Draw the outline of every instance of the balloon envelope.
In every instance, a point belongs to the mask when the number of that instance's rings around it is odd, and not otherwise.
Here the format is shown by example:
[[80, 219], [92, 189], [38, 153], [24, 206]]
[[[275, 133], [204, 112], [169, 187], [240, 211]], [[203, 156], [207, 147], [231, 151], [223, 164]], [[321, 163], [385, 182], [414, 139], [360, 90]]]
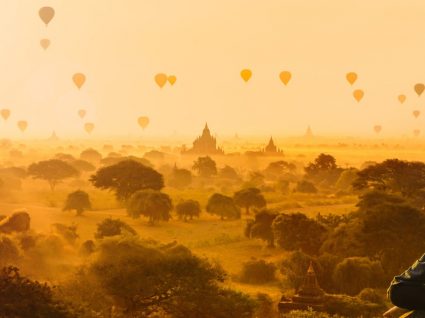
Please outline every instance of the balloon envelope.
[[86, 78], [84, 74], [82, 73], [75, 73], [72, 78], [74, 83], [77, 87], [79, 89], [83, 86], [86, 80]]
[[159, 74], [156, 74], [154, 79], [155, 79], [156, 84], [161, 88], [165, 85], [168, 79], [166, 74], [162, 73], [157, 73]]
[[280, 79], [284, 85], [287, 85], [291, 79], [292, 76], [290, 72], [288, 71], [282, 71], [279, 75]]
[[82, 119], [84, 118], [86, 114], [86, 110], [82, 109], [81, 108], [78, 112], [79, 117]]
[[346, 78], [349, 84], [352, 85], [354, 84], [357, 79], [357, 74], [354, 72], [350, 72], [346, 74]]
[[412, 112], [413, 116], [416, 118], [418, 118], [420, 114], [420, 111], [418, 110], [416, 110]]
[[55, 14], [55, 12], [53, 8], [51, 7], [42, 7], [39, 11], [39, 15], [41, 19], [46, 25], [46, 27], [53, 18]]
[[374, 127], [374, 131], [378, 134], [381, 132], [382, 128], [382, 126], [380, 125], [375, 125]]
[[10, 110], [8, 109], [2, 109], [0, 112], [3, 119], [6, 120], [9, 118], [10, 114]]
[[41, 39], [40, 42], [41, 47], [45, 50], [50, 46], [50, 40], [48, 39]]
[[405, 102], [406, 98], [407, 97], [403, 94], [402, 94], [398, 96], [398, 99], [401, 104], [403, 104]]
[[94, 125], [93, 123], [85, 123], [84, 128], [86, 132], [90, 134], [93, 130], [95, 126]]
[[359, 89], [358, 89], [354, 91], [353, 94], [353, 95], [357, 102], [360, 102], [362, 99], [364, 95], [364, 94], [363, 90]]
[[25, 131], [28, 125], [27, 121], [21, 120], [20, 122], [19, 120], [17, 124], [19, 128], [23, 133]]
[[240, 74], [242, 78], [245, 82], [249, 81], [249, 79], [250, 79], [252, 75], [252, 71], [248, 69], [243, 69], [240, 73]]
[[173, 84], [175, 83], [177, 79], [176, 76], [172, 75], [168, 76], [168, 81], [171, 85], [175, 85]]
[[418, 96], [420, 96], [423, 92], [425, 88], [425, 85], [422, 83], [417, 83], [416, 85], [415, 83], [414, 89]]
[[145, 116], [142, 116], [138, 118], [138, 123], [143, 129], [147, 127], [149, 123], [149, 118]]

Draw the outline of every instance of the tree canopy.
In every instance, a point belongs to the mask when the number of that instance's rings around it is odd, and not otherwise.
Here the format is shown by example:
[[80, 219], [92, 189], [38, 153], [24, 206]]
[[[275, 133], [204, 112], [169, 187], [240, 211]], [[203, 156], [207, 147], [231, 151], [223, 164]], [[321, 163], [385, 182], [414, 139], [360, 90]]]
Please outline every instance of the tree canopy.
[[161, 220], [168, 221], [170, 217], [170, 212], [173, 207], [171, 199], [168, 195], [156, 190], [147, 189], [135, 192], [130, 198], [127, 208], [128, 213], [132, 218], [137, 218], [141, 215], [148, 217], [151, 225]]
[[246, 214], [249, 214], [250, 210], [251, 207], [262, 208], [266, 206], [266, 201], [260, 190], [257, 188], [250, 187], [252, 188], [248, 188], [240, 190], [236, 192], [235, 193], [233, 197], [235, 204], [242, 208], [245, 208], [246, 212]]
[[77, 214], [77, 215], [81, 215], [84, 211], [84, 210], [91, 209], [91, 203], [89, 197], [89, 196], [86, 192], [79, 190], [78, 190], [68, 194], [63, 210], [65, 211], [74, 210], [75, 210]]
[[204, 156], [206, 157], [199, 157], [194, 163], [192, 169], [198, 172], [199, 176], [204, 177], [211, 177], [217, 174], [217, 171], [216, 162], [208, 156]]
[[78, 172], [76, 169], [66, 162], [58, 159], [49, 159], [51, 160], [39, 161], [41, 162], [31, 164], [27, 169], [28, 175], [32, 176], [35, 179], [40, 179], [44, 180], [48, 182], [52, 191], [54, 190], [57, 184], [61, 182], [65, 179], [78, 176]]
[[240, 210], [234, 202], [233, 198], [218, 193], [214, 193], [209, 199], [207, 204], [206, 211], [209, 213], [217, 215], [223, 220], [225, 218], [232, 219], [236, 219], [240, 218]]

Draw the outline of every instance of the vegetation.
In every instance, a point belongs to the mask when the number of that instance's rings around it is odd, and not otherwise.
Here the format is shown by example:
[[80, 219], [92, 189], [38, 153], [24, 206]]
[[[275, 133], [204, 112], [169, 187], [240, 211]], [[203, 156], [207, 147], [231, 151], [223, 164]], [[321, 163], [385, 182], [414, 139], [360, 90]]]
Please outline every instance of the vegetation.
[[199, 202], [194, 200], [186, 200], [178, 203], [175, 208], [176, 212], [180, 219], [182, 219], [186, 222], [188, 217], [191, 221], [194, 217], [199, 217], [199, 216], [201, 212], [201, 208]]
[[128, 203], [127, 210], [130, 217], [137, 218], [141, 215], [149, 218], [149, 223], [153, 225], [154, 224], [162, 220], [167, 222], [170, 218], [170, 212], [173, 207], [171, 199], [168, 195], [155, 190], [141, 190], [134, 193], [131, 197]]
[[78, 176], [78, 171], [69, 164], [64, 161], [56, 159], [50, 159], [52, 160], [40, 161], [41, 162], [31, 164], [28, 168], [28, 175], [32, 176], [35, 179], [39, 179], [47, 181], [49, 184], [51, 191], [53, 191], [59, 183], [68, 178], [74, 177]]
[[64, 211], [75, 210], [77, 215], [81, 215], [85, 210], [90, 209], [91, 209], [91, 205], [90, 201], [89, 196], [86, 192], [79, 190], [76, 191], [69, 194], [68, 195], [65, 204], [64, 208], [63, 209]]
[[214, 193], [209, 199], [205, 210], [209, 213], [220, 216], [221, 220], [228, 219], [235, 219], [240, 218], [240, 209], [237, 207], [232, 198], [218, 193]]

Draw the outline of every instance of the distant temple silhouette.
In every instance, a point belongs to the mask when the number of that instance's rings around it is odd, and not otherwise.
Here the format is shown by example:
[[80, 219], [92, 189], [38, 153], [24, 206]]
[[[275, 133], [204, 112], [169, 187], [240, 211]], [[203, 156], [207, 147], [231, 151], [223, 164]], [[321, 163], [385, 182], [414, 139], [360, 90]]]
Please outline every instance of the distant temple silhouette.
[[314, 136], [312, 130], [310, 126], [309, 125], [306, 131], [305, 136], [307, 138], [312, 138]]
[[269, 142], [267, 145], [263, 150], [264, 154], [269, 155], [283, 155], [283, 151], [278, 148], [277, 147], [274, 143], [273, 139], [271, 136]]
[[190, 154], [224, 154], [223, 150], [219, 147], [217, 147], [216, 137], [215, 139], [211, 134], [207, 123], [206, 123], [201, 136], [195, 139], [193, 143], [193, 147], [189, 150], [183, 151], [183, 153]]

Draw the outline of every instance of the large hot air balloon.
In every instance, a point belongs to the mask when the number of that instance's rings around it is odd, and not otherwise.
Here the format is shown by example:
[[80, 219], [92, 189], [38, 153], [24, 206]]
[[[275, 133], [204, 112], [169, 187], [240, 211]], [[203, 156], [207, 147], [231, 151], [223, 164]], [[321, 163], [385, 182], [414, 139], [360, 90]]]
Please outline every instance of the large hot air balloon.
[[53, 8], [51, 7], [42, 7], [39, 11], [39, 15], [41, 19], [46, 25], [46, 27], [53, 18], [55, 14], [55, 12]]
[[83, 119], [84, 118], [86, 114], [86, 110], [82, 109], [80, 109], [79, 111], [78, 109], [78, 114], [81, 119]]
[[419, 136], [421, 131], [419, 130], [421, 129], [414, 129], [413, 132], [414, 136], [417, 137]]
[[415, 83], [414, 89], [418, 96], [422, 96], [421, 95], [423, 92], [425, 88], [425, 85], [422, 83], [417, 83], [416, 85]]
[[364, 94], [363, 90], [359, 89], [357, 89], [353, 91], [353, 95], [357, 102], [360, 102], [364, 95]]
[[380, 125], [375, 125], [374, 128], [375, 133], [379, 134], [381, 132], [382, 128], [382, 126]]
[[169, 75], [167, 79], [168, 79], [168, 82], [172, 85], [174, 85], [177, 79], [175, 75]]
[[21, 120], [22, 121], [18, 121], [17, 124], [17, 125], [22, 132], [24, 132], [27, 128], [28, 124], [27, 121]]
[[138, 124], [144, 129], [148, 126], [149, 122], [149, 118], [145, 116], [142, 116], [138, 118]]
[[279, 77], [282, 82], [285, 86], [288, 84], [291, 79], [292, 75], [291, 76], [291, 72], [287, 71], [282, 71], [279, 75]]
[[416, 118], [418, 118], [420, 115], [420, 111], [418, 110], [416, 110], [412, 112], [413, 116]]
[[9, 118], [10, 114], [11, 113], [9, 109], [2, 109], [0, 112], [3, 119], [6, 120]]
[[398, 97], [399, 102], [402, 104], [405, 102], [406, 98], [407, 97], [403, 94], [400, 94]]
[[72, 78], [74, 83], [77, 87], [79, 89], [83, 86], [86, 80], [86, 76], [82, 73], [75, 73]]
[[50, 46], [50, 40], [48, 39], [41, 39], [40, 42], [41, 47], [45, 50]]
[[243, 69], [240, 73], [241, 76], [244, 81], [247, 82], [249, 81], [252, 75], [252, 71], [248, 69]]
[[346, 78], [349, 84], [352, 85], [354, 84], [357, 79], [358, 76], [357, 75], [355, 72], [350, 72], [346, 74]]
[[156, 74], [154, 78], [157, 85], [161, 88], [165, 85], [168, 79], [167, 75], [163, 73], [159, 73], [157, 74]]
[[90, 134], [93, 130], [95, 126], [93, 123], [85, 123], [84, 128], [86, 132]]

